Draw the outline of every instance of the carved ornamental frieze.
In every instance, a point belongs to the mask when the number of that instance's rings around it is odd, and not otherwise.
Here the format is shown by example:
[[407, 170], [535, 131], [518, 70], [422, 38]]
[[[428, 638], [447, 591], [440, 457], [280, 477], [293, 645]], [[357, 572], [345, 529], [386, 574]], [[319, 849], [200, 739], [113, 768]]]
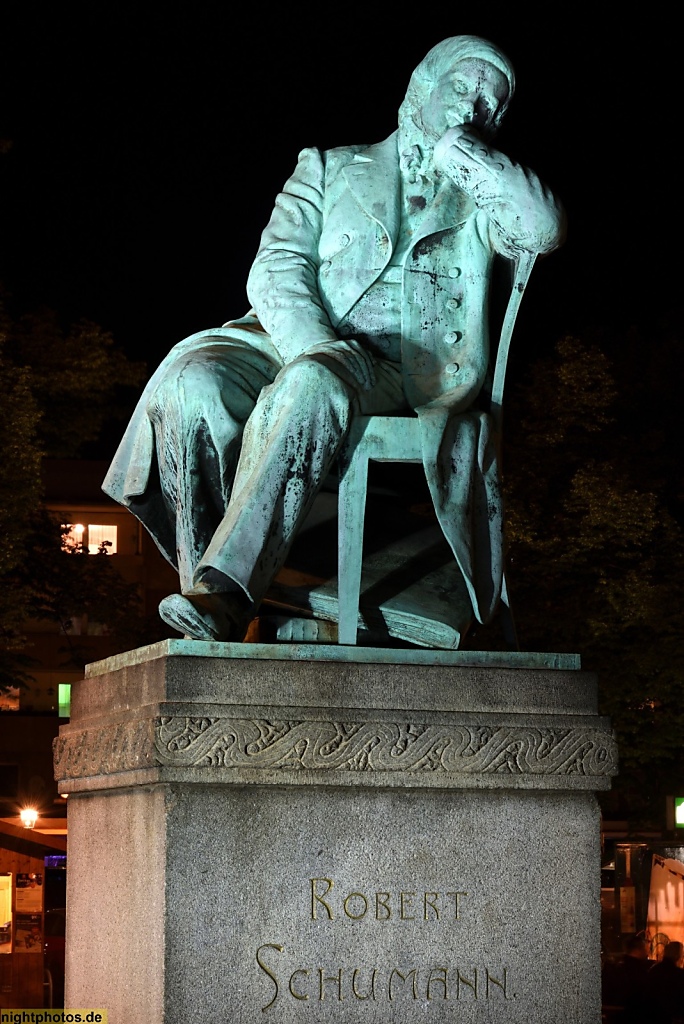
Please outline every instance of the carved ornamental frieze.
[[446, 775], [561, 776], [607, 777], [617, 773], [617, 749], [611, 732], [591, 725], [541, 728], [492, 723], [474, 724], [432, 724], [378, 721], [282, 720], [273, 718], [195, 717], [181, 715], [142, 720], [63, 734], [54, 747], [57, 778], [72, 779], [157, 767], [202, 769], [207, 781], [247, 769], [277, 771], [285, 776], [303, 770], [328, 773], [362, 772]]

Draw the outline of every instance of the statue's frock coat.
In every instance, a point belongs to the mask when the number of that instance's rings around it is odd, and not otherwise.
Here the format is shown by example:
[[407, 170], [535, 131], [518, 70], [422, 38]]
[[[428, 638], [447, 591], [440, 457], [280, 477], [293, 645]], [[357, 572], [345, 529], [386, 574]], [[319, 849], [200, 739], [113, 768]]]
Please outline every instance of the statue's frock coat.
[[[401, 294], [401, 357], [404, 394], [420, 419], [425, 470], [440, 523], [466, 581], [477, 619], [487, 622], [497, 605], [502, 581], [502, 517], [496, 453], [488, 413], [473, 406], [484, 385], [489, 363], [488, 299], [493, 259], [497, 253], [510, 258], [522, 251], [545, 252], [559, 244], [563, 218], [557, 203], [534, 175], [514, 164], [496, 164], [498, 191], [479, 205], [455, 186], [442, 188], [415, 227], [403, 264]], [[173, 348], [147, 386], [102, 486], [113, 498], [129, 506], [145, 523], [170, 561], [176, 564], [174, 536], [155, 504], [163, 499], [152, 477], [156, 471], [153, 429], [147, 411], [152, 392], [176, 361], [221, 341], [230, 349], [248, 349], [276, 372], [314, 345], [339, 339], [336, 328], [391, 262], [401, 223], [401, 188], [396, 134], [371, 148], [351, 147], [328, 151], [303, 150], [294, 173], [279, 196], [249, 276], [248, 293], [254, 309], [241, 320], [190, 337]]]

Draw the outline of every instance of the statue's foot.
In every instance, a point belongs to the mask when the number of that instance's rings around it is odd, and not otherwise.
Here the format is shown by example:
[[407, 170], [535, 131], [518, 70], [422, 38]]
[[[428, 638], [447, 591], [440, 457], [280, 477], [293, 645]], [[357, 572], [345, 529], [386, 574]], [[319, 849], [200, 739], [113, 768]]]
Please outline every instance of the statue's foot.
[[242, 640], [247, 624], [244, 608], [239, 608], [231, 596], [216, 593], [198, 596], [187, 597], [180, 594], [172, 594], [162, 600], [159, 605], [159, 614], [163, 621], [189, 639], [216, 641]]

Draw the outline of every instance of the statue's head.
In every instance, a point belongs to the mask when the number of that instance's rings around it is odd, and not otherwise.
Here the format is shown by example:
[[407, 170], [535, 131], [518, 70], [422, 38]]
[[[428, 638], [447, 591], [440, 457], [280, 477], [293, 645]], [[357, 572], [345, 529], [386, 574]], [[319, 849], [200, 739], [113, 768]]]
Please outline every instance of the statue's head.
[[472, 124], [485, 139], [493, 136], [502, 120], [514, 91], [515, 77], [512, 65], [503, 53], [489, 41], [473, 36], [463, 35], [446, 39], [434, 46], [412, 74], [406, 96], [399, 110], [399, 124], [408, 130], [410, 122], [423, 134], [435, 141], [449, 128], [468, 123]]

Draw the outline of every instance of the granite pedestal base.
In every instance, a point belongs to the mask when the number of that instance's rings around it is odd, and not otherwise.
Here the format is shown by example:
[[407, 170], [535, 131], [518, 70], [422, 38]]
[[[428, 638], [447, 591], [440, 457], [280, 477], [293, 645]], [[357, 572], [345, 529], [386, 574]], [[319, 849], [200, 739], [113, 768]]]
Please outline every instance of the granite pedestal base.
[[599, 949], [599, 815], [593, 791], [606, 788], [616, 770], [615, 742], [605, 719], [596, 717], [595, 679], [586, 673], [562, 667], [525, 667], [525, 659], [505, 656], [514, 667], [468, 664], [469, 655], [440, 655], [441, 665], [429, 664], [430, 652], [405, 653], [403, 664], [392, 664], [388, 652], [246, 647], [170, 641], [94, 666], [72, 694], [72, 721], [61, 730], [55, 753], [60, 792], [69, 792], [69, 866], [66, 1006], [107, 1007], [110, 1024], [317, 1022], [380, 1024], [451, 1021], [520, 1024], [598, 1024], [600, 1016]]

